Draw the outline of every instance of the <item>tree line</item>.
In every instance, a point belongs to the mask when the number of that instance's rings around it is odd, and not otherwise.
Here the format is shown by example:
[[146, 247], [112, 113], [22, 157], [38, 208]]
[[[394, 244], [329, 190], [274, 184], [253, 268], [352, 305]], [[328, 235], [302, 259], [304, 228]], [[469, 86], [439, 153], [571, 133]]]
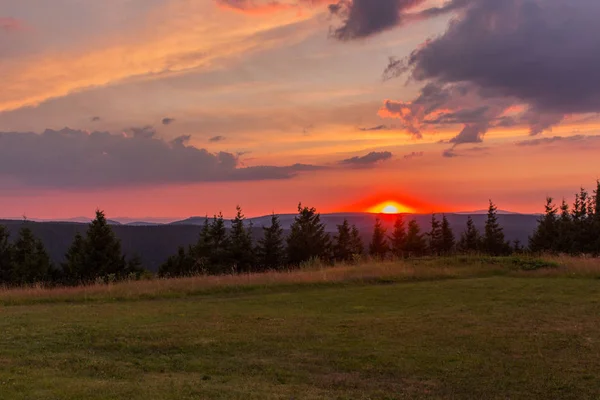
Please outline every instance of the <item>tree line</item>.
[[[583, 254], [600, 255], [600, 181], [592, 196], [583, 188], [575, 196], [575, 203], [571, 206], [564, 200], [558, 208], [552, 198], [547, 198], [544, 212], [526, 248], [517, 241], [509, 244], [498, 221], [497, 206], [490, 200], [484, 230], [479, 232], [470, 216], [462, 233], [457, 238], [445, 215], [432, 215], [430, 226], [424, 231], [414, 219], [406, 220], [406, 215], [398, 214], [389, 233], [378, 217], [375, 222], [370, 243], [365, 247], [358, 229], [346, 220], [338, 226], [335, 235], [329, 235], [317, 209], [299, 204], [297, 214], [286, 237], [277, 214], [272, 214], [270, 226], [262, 227], [262, 238], [254, 242], [251, 227], [239, 206], [228, 230], [222, 213], [205, 220], [196, 243], [186, 248], [182, 247], [159, 268], [158, 275], [162, 277], [178, 277], [202, 274], [210, 275], [264, 272], [299, 268], [315, 260], [327, 264], [356, 262], [367, 254], [376, 259], [400, 258], [474, 253], [502, 256], [517, 252]], [[77, 233], [61, 265], [53, 265], [43, 244], [25, 223], [12, 243], [7, 228], [0, 225], [0, 286], [16, 286], [40, 283], [55, 285], [77, 285], [139, 278], [148, 272], [143, 269], [139, 257], [126, 258], [116, 237], [103, 212], [98, 210], [84, 235]]]

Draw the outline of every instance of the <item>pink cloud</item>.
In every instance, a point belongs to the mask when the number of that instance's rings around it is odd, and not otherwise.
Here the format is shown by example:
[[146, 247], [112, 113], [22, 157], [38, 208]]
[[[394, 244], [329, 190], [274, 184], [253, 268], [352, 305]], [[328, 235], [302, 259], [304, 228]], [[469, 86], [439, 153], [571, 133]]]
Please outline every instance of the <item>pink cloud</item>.
[[0, 31], [9, 32], [19, 31], [24, 29], [24, 26], [22, 22], [14, 18], [10, 17], [0, 17]]

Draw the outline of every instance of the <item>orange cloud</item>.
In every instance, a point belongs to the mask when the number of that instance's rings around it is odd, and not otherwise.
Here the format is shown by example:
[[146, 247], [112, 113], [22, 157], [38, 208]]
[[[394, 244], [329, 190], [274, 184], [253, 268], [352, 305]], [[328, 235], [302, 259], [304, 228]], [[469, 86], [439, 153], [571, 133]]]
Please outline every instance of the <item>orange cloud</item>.
[[330, 0], [298, 0], [294, 2], [269, 1], [241, 0], [216, 0], [216, 4], [221, 8], [226, 10], [238, 12], [251, 15], [265, 15], [292, 10], [298, 10], [303, 7], [311, 7], [323, 4], [327, 4], [331, 2]]

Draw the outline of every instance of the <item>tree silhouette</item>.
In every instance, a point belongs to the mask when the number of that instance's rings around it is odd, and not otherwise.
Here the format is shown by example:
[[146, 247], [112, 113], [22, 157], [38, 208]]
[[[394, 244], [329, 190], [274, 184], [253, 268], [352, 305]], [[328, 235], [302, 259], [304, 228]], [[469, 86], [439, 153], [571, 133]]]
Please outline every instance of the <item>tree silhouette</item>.
[[441, 227], [441, 223], [437, 219], [435, 214], [432, 214], [431, 223], [431, 231], [427, 234], [429, 238], [429, 252], [434, 255], [440, 255], [443, 250], [443, 240]]
[[405, 252], [406, 242], [407, 238], [406, 225], [405, 227], [404, 215], [398, 214], [395, 221], [392, 234], [390, 238], [391, 246], [391, 250], [393, 254], [397, 257], [403, 257]]
[[263, 227], [263, 238], [259, 240], [257, 248], [258, 263], [263, 270], [278, 270], [284, 268], [285, 258], [285, 250], [283, 232], [278, 215], [272, 214], [270, 227]]
[[12, 263], [13, 261], [13, 283], [19, 285], [48, 281], [47, 280], [51, 272], [51, 266], [50, 259], [41, 241], [33, 235], [31, 229], [27, 227], [23, 227], [20, 231], [17, 239], [14, 245]]
[[483, 240], [483, 250], [488, 254], [495, 256], [505, 255], [510, 252], [510, 245], [505, 242], [505, 237], [503, 231], [503, 229], [498, 222], [497, 213], [497, 208], [494, 203], [490, 199], [486, 223], [485, 226], [485, 234]]
[[353, 257], [358, 257], [363, 255], [364, 251], [364, 245], [359, 231], [355, 225], [352, 225], [351, 231], [351, 235], [350, 240]]
[[238, 272], [250, 272], [255, 263], [255, 258], [252, 235], [251, 231], [252, 227], [246, 228], [245, 223], [245, 217], [240, 206], [236, 206], [236, 216], [232, 221], [232, 226], [230, 231], [229, 240], [230, 244], [229, 251], [229, 257]]
[[13, 271], [12, 254], [13, 250], [12, 246], [9, 242], [9, 233], [6, 227], [0, 224], [0, 286], [5, 285], [11, 285], [13, 280]]
[[337, 233], [334, 237], [333, 253], [336, 261], [345, 262], [351, 261], [353, 258], [354, 251], [352, 243], [352, 234], [350, 225], [347, 219], [345, 219], [341, 225], [337, 225]]
[[303, 207], [300, 203], [298, 206], [298, 213], [290, 229], [290, 233], [287, 239], [287, 256], [289, 265], [297, 267], [302, 263], [312, 259], [319, 259], [329, 261], [329, 254], [331, 245], [329, 236], [325, 233], [325, 226], [320, 220], [320, 214], [313, 208]]
[[78, 232], [77, 232], [73, 241], [65, 257], [65, 261], [62, 265], [64, 279], [64, 283], [68, 285], [77, 285], [84, 282], [85, 269], [86, 245], [84, 237]]
[[447, 255], [453, 253], [455, 246], [455, 236], [453, 231], [446, 216], [443, 215], [441, 227], [441, 249], [442, 253]]
[[422, 256], [425, 252], [427, 247], [419, 226], [417, 222], [413, 218], [408, 224], [407, 236], [405, 250], [408, 256]]
[[230, 242], [222, 213], [214, 216], [213, 220], [208, 229], [208, 236], [210, 239], [210, 248], [209, 261], [207, 267], [207, 272], [210, 274], [221, 274], [231, 272], [230, 269], [232, 267], [229, 249], [230, 249]]
[[383, 226], [381, 221], [378, 217], [375, 222], [371, 243], [369, 249], [369, 253], [373, 258], [384, 259], [389, 250], [389, 247], [386, 238], [386, 230]]
[[458, 246], [459, 251], [466, 253], [471, 253], [479, 251], [481, 246], [481, 238], [480, 234], [475, 225], [471, 216], [469, 216], [467, 220], [466, 229], [461, 236]]
[[529, 239], [529, 249], [534, 252], [558, 252], [559, 226], [559, 222], [557, 217], [558, 211], [551, 197], [547, 197], [545, 207], [545, 213], [538, 221], [538, 225], [532, 236]]

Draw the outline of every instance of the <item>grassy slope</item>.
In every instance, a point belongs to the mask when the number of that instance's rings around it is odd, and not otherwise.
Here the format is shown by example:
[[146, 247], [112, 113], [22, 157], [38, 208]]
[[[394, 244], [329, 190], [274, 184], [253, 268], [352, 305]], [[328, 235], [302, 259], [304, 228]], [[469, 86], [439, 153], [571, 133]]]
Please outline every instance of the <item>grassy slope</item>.
[[148, 300], [37, 304], [0, 307], [0, 397], [4, 399], [174, 399], [197, 398], [224, 399], [303, 399], [498, 398], [600, 398], [600, 294], [597, 281], [590, 278], [489, 276], [459, 279], [388, 284], [304, 285], [265, 287], [246, 292], [215, 292], [194, 296]]

